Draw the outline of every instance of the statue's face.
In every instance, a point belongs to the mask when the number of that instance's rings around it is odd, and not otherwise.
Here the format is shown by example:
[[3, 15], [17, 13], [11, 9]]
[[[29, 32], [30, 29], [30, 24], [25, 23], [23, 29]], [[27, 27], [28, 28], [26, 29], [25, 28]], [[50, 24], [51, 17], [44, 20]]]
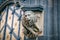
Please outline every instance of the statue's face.
[[35, 16], [34, 12], [30, 11], [26, 11], [25, 13], [25, 17], [27, 20], [31, 20], [36, 21], [37, 19], [36, 18], [36, 14]]

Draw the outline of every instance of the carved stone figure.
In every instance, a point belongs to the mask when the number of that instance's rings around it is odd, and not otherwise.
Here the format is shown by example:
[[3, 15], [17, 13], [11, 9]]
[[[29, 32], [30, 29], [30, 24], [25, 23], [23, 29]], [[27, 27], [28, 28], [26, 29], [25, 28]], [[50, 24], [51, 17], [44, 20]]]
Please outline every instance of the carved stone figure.
[[35, 12], [30, 11], [26, 11], [23, 16], [22, 24], [24, 28], [24, 32], [25, 36], [27, 36], [29, 38], [33, 38], [38, 36], [40, 32], [39, 28], [34, 24], [37, 22], [37, 16], [33, 13]]

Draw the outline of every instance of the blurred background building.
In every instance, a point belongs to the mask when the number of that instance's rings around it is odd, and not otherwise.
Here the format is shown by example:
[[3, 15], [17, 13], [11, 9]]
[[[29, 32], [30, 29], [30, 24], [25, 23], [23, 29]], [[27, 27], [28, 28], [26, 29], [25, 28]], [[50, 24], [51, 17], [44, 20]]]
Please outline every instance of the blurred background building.
[[[19, 27], [23, 25], [20, 25], [21, 22], [20, 22], [20, 18], [21, 16], [20, 16], [20, 11], [19, 10], [21, 10], [21, 9], [19, 9], [19, 7], [17, 5], [16, 8], [14, 9], [14, 5], [13, 5], [14, 3], [19, 2], [20, 5], [20, 8], [23, 5], [23, 8], [22, 8], [23, 11], [26, 11], [26, 10], [33, 10], [33, 11], [36, 10], [36, 11], [40, 11], [41, 12], [41, 11], [44, 11], [44, 15], [43, 18], [44, 18], [44, 25], [43, 26], [44, 29], [43, 29], [44, 31], [43, 31], [43, 35], [38, 37], [38, 39], [36, 39], [36, 40], [60, 40], [60, 0], [12, 0], [14, 2], [8, 3], [9, 1], [11, 1], [11, 0], [0, 0], [0, 40], [21, 40], [21, 38], [20, 38], [20, 33], [22, 29]], [[26, 37], [24, 37], [24, 34], [21, 34], [21, 36], [23, 36], [22, 40], [35, 40], [34, 38], [33, 39], [26, 39]], [[6, 3], [4, 3], [5, 1]], [[7, 5], [6, 3], [8, 3]], [[8, 5], [9, 4], [9, 6]], [[10, 4], [12, 4], [10, 5]], [[11, 7], [11, 6], [13, 6]], [[10, 9], [8, 10], [8, 9]], [[16, 20], [14, 21], [14, 20]], [[13, 23], [15, 23], [13, 24]], [[7, 1], [7, 2], [6, 1]], [[6, 4], [6, 5], [5, 5]]]

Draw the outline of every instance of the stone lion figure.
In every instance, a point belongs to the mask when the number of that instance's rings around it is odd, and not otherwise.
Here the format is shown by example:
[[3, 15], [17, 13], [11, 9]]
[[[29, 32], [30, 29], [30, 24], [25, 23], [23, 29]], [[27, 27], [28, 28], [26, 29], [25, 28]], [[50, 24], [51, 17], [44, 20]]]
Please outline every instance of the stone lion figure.
[[37, 22], [37, 18], [35, 14], [33, 13], [35, 12], [30, 11], [26, 11], [23, 16], [22, 23], [22, 24], [24, 28], [24, 35], [29, 38], [33, 38], [37, 36], [39, 36], [40, 32], [41, 33], [39, 29], [35, 24]]

